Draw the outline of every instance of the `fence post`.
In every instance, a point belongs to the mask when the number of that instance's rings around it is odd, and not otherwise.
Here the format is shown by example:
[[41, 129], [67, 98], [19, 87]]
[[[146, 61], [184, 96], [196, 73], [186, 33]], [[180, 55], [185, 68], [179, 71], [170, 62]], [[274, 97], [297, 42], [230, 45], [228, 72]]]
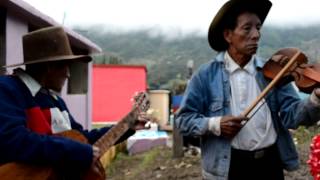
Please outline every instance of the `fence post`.
[[183, 138], [178, 129], [175, 122], [173, 122], [173, 158], [182, 158], [184, 156], [183, 147]]

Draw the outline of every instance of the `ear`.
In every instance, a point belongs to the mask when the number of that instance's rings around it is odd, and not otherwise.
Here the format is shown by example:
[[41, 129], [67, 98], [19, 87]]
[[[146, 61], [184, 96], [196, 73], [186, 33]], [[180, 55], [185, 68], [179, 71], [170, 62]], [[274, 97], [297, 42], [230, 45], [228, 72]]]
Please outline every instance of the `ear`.
[[229, 29], [225, 29], [223, 32], [224, 39], [230, 44], [231, 43], [231, 39], [232, 31]]

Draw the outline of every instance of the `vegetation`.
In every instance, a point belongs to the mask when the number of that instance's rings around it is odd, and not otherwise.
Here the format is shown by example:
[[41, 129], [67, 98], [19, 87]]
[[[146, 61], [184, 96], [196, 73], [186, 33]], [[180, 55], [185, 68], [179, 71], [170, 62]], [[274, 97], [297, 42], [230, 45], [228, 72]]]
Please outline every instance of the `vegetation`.
[[[112, 163], [110, 165], [106, 170], [107, 175], [111, 177], [116, 175], [119, 171], [119, 166], [125, 168], [121, 170], [125, 173], [121, 175], [124, 176], [128, 179], [137, 179], [134, 177], [137, 177], [142, 173], [148, 168], [152, 167], [153, 164], [155, 160], [159, 155], [161, 153], [161, 149], [160, 148], [156, 148], [152, 150], [147, 152], [147, 153], [135, 155], [136, 156], [131, 156], [125, 153], [121, 152], [116, 155], [116, 160]], [[162, 157], [166, 159], [170, 158], [170, 151], [163, 155]], [[131, 169], [124, 169], [128, 166], [129, 167], [135, 167]], [[125, 162], [126, 165], [124, 167], [122, 162]]]
[[309, 127], [301, 126], [296, 130], [293, 131], [293, 137], [295, 141], [296, 144], [307, 144], [309, 145], [311, 141], [314, 136], [320, 133], [319, 125], [317, 125]]
[[[100, 46], [104, 50], [103, 54], [96, 57], [95, 63], [132, 64], [146, 64], [148, 71], [148, 81], [150, 89], [164, 88], [172, 90], [178, 88], [172, 86], [181, 86], [185, 83], [188, 76], [187, 61], [194, 61], [194, 69], [198, 69], [199, 65], [207, 62], [214, 57], [216, 53], [208, 45], [206, 35], [199, 35], [199, 33], [190, 33], [189, 35], [172, 37], [172, 35], [157, 33], [158, 29], [147, 29], [135, 31], [117, 33], [104, 30], [106, 27], [96, 26], [90, 27], [76, 27], [80, 33], [87, 37]], [[262, 37], [258, 54], [263, 57], [268, 58], [280, 48], [287, 47], [297, 47], [307, 54], [309, 61], [314, 62], [320, 60], [320, 25], [307, 27], [283, 28], [265, 26], [262, 31]], [[79, 30], [84, 28], [87, 30]], [[172, 82], [180, 82], [178, 84]]]

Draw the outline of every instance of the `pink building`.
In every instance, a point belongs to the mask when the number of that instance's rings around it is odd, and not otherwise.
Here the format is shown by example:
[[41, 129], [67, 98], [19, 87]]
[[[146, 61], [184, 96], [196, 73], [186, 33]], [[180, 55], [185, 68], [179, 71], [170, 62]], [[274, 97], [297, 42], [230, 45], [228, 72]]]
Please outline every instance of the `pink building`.
[[[0, 0], [0, 66], [3, 66], [7, 64], [13, 64], [23, 62], [22, 41], [22, 36], [31, 31], [44, 27], [53, 25], [58, 26], [59, 24], [49, 17], [39, 11], [22, 0]], [[77, 74], [77, 76], [73, 76], [65, 86], [62, 92], [62, 95], [69, 107], [71, 112], [76, 120], [82, 124], [83, 124], [85, 128], [91, 128], [91, 86], [90, 88], [91, 80], [91, 73], [92, 69], [91, 64], [71, 68], [71, 74]], [[101, 52], [101, 49], [94, 43], [73, 31], [65, 28], [67, 33], [74, 53], [77, 54], [88, 54]], [[5, 72], [2, 68], [0, 74], [4, 74]], [[8, 69], [9, 73], [13, 69]]]
[[93, 65], [93, 79], [92, 83], [93, 99], [93, 112], [92, 117], [93, 123], [100, 124], [111, 123], [115, 123], [125, 116], [130, 111], [132, 107], [132, 103], [130, 100], [136, 91], [146, 91], [147, 87], [147, 71], [145, 66], [129, 65]]

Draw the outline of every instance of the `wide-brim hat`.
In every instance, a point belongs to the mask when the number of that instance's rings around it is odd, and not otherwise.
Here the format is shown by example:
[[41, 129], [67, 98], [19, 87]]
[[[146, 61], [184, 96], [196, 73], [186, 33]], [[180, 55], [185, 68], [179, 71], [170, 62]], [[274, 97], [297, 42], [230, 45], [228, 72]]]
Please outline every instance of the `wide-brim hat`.
[[224, 4], [217, 13], [211, 23], [208, 33], [208, 41], [210, 45], [213, 49], [217, 51], [221, 51], [226, 50], [228, 45], [224, 38], [223, 34], [224, 24], [226, 20], [229, 16], [233, 16], [237, 14], [233, 14], [239, 11], [240, 10], [254, 12], [260, 18], [261, 22], [262, 23], [263, 23], [272, 5], [272, 3], [268, 0], [230, 0]]
[[23, 48], [24, 62], [22, 63], [3, 66], [4, 67], [12, 67], [30, 64], [59, 61], [64, 61], [69, 60], [67, 61], [84, 62], [89, 62], [93, 59], [87, 55], [74, 55], [72, 51], [68, 37], [63, 28], [58, 26], [51, 26], [34, 31], [24, 35], [22, 40], [23, 44]]

